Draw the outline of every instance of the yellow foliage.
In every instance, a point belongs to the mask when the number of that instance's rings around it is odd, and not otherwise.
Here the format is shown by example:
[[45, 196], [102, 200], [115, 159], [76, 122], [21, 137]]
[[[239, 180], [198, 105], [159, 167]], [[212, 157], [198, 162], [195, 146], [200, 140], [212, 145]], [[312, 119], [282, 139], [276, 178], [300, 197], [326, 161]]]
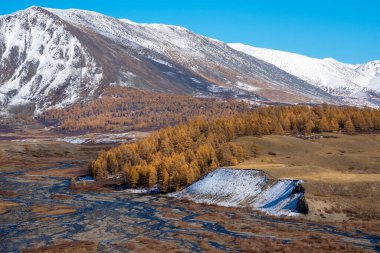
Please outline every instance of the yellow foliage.
[[230, 142], [238, 137], [254, 135], [287, 133], [302, 134], [311, 134], [323, 131], [344, 131], [351, 133], [357, 131], [367, 131], [380, 130], [380, 111], [368, 108], [363, 109], [347, 107], [346, 108], [323, 105], [318, 107], [298, 106], [291, 106], [259, 108], [252, 111], [231, 116], [205, 120], [199, 117], [189, 123], [163, 129], [154, 133], [146, 139], [140, 140], [135, 143], [121, 145], [106, 152], [101, 152], [96, 160], [90, 163], [90, 169], [95, 178], [103, 178], [110, 174], [124, 173], [128, 185], [132, 187], [142, 186], [151, 187], [157, 184], [163, 192], [174, 191], [184, 187], [220, 166], [229, 166], [238, 164], [250, 156], [256, 156], [259, 152], [259, 148], [256, 144], [246, 148]]

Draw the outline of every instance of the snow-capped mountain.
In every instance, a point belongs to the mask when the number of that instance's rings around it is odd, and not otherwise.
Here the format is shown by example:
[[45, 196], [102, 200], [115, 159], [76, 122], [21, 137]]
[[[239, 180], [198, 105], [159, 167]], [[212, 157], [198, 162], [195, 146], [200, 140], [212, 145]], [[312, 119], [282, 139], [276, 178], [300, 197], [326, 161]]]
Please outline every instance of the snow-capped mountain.
[[84, 101], [99, 96], [108, 85], [119, 85], [147, 90], [199, 96], [246, 99], [253, 101], [267, 101], [296, 103], [300, 102], [321, 103], [319, 102], [340, 103], [340, 100], [324, 91], [266, 62], [235, 50], [222, 42], [196, 34], [182, 27], [156, 24], [138, 24], [125, 19], [120, 20], [94, 12], [78, 10], [60, 10], [37, 7], [32, 7], [25, 10], [0, 17], [0, 106], [6, 108], [27, 104], [35, 106], [37, 113], [51, 107], [63, 107], [78, 101]]
[[0, 104], [5, 105], [15, 105], [28, 103], [32, 101], [37, 102], [37, 106], [43, 103], [47, 106], [54, 104], [64, 105], [69, 104], [79, 99], [82, 92], [87, 91], [89, 95], [94, 92], [96, 86], [102, 78], [102, 69], [91, 55], [76, 37], [69, 31], [69, 27], [61, 20], [48, 13], [36, 8], [16, 13], [10, 16], [0, 16]]
[[342, 98], [346, 103], [354, 105], [367, 105], [376, 107], [380, 105], [380, 61], [374, 61], [359, 65], [349, 64], [342, 63], [331, 58], [321, 59], [317, 59], [293, 53], [275, 50], [254, 47], [238, 43], [231, 43], [228, 45], [237, 50], [270, 63], [287, 72], [317, 87], [322, 89], [331, 94]]

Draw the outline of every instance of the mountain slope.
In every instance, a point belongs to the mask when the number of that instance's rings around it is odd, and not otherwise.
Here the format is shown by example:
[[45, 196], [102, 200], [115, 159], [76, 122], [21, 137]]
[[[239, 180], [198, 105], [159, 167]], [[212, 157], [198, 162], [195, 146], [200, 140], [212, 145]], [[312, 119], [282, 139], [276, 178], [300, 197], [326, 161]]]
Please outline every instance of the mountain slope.
[[[169, 67], [183, 66], [196, 77], [191, 79], [190, 86], [197, 84], [208, 92], [234, 94], [243, 92], [243, 97], [245, 92], [265, 88], [260, 93], [264, 95], [267, 88], [273, 91], [274, 86], [278, 93], [277, 97], [282, 93], [295, 93], [300, 92], [299, 97], [314, 97], [328, 99], [328, 95], [300, 80], [258, 59], [237, 53], [224, 43], [198, 35], [182, 27], [154, 24], [138, 24], [122, 18], [119, 23], [114, 19], [94, 12], [75, 10], [66, 11], [50, 9], [49, 10], [68, 22], [74, 22], [79, 27], [86, 27], [103, 35], [117, 43], [130, 47], [138, 51], [144, 50], [144, 54], [153, 62]], [[173, 67], [167, 74], [175, 77], [178, 73]]]
[[301, 102], [321, 103], [319, 102], [340, 103], [340, 100], [320, 89], [268, 63], [230, 48], [227, 44], [194, 33], [182, 27], [154, 24], [139, 24], [126, 20], [119, 20], [94, 12], [78, 10], [60, 10], [32, 7], [23, 11], [0, 17], [0, 106], [6, 108], [28, 104], [34, 106], [36, 114], [50, 107], [64, 107], [78, 101], [86, 101], [97, 97], [110, 85], [133, 87], [144, 90], [165, 92], [173, 94], [213, 97], [245, 99], [252, 101], [266, 101], [296, 103]]
[[102, 77], [102, 68], [82, 45], [78, 39], [69, 32], [69, 26], [49, 13], [41, 9], [32, 8], [27, 11], [16, 13], [10, 16], [0, 17], [0, 104], [5, 105], [14, 105], [34, 101], [39, 107], [43, 103], [47, 105], [53, 104], [64, 105], [69, 104], [79, 99], [81, 93], [86, 90], [88, 95], [92, 94]]
[[348, 103], [355, 105], [368, 105], [372, 106], [380, 105], [380, 61], [374, 61], [361, 65], [345, 64], [337, 61], [331, 58], [321, 59], [312, 58], [297, 54], [275, 50], [254, 47], [238, 43], [231, 43], [228, 45], [237, 50], [268, 62], [289, 73], [298, 77], [303, 80], [336, 96], [340, 96]]

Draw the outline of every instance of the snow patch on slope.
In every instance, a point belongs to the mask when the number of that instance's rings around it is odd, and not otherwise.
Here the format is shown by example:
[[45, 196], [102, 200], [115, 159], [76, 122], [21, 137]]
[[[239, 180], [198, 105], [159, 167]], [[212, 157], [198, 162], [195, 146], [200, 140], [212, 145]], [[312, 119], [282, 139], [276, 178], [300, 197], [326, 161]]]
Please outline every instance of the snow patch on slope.
[[288, 215], [298, 215], [297, 205], [298, 201], [303, 195], [303, 193], [294, 193], [294, 189], [300, 184], [300, 181], [294, 180], [279, 180], [275, 182], [271, 182], [263, 172], [255, 170], [219, 169], [217, 169], [185, 189], [177, 193], [170, 194], [170, 196], [176, 197], [182, 199], [188, 199], [198, 203], [211, 204], [230, 207], [248, 207], [262, 211], [268, 214], [277, 216]]
[[65, 142], [73, 144], [102, 144], [121, 143], [125, 143], [135, 139], [135, 134], [130, 132], [125, 132], [127, 133], [109, 134], [103, 134], [103, 133], [87, 135], [76, 136], [60, 138], [57, 138], [56, 141]]
[[260, 88], [258, 88], [252, 85], [248, 84], [238, 81], [237, 83], [236, 81], [236, 87], [239, 89], [247, 91], [256, 91]]

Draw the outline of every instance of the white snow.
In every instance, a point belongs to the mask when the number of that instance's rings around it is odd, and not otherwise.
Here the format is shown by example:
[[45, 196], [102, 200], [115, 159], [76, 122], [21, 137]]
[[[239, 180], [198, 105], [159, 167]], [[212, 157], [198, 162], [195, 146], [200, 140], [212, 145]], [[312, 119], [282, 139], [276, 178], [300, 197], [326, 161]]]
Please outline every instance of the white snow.
[[264, 190], [256, 197], [254, 201], [251, 205], [255, 208], [264, 212], [268, 213], [272, 215], [292, 215], [296, 214], [297, 204], [298, 199], [304, 194], [300, 193], [294, 194], [292, 192], [297, 184], [299, 184], [299, 181], [291, 180], [280, 180], [275, 183]]
[[79, 136], [66, 137], [62, 138], [57, 138], [56, 141], [65, 142], [73, 144], [83, 144], [92, 143], [99, 144], [120, 143], [124, 143], [131, 140], [135, 139], [135, 134], [130, 132], [125, 132], [127, 133], [109, 134], [103, 134], [99, 133], [99, 134], [96, 133], [89, 136], [85, 135]]
[[65, 142], [73, 144], [84, 144], [89, 142], [90, 140], [86, 138], [69, 137], [66, 137], [62, 138], [57, 138], [56, 141]]
[[249, 84], [238, 81], [237, 83], [236, 81], [236, 87], [239, 89], [249, 91], [257, 91], [259, 88]]
[[[71, 35], [60, 21], [52, 18], [37, 8], [31, 8], [25, 11], [19, 12], [12, 15], [2, 17], [0, 29], [0, 44], [4, 45], [5, 50], [0, 56], [0, 66], [6, 66], [5, 64], [10, 61], [17, 62], [17, 67], [10, 78], [0, 85], [0, 94], [6, 94], [12, 91], [17, 91], [16, 95], [11, 97], [9, 101], [5, 101], [6, 97], [4, 95], [0, 96], [1, 104], [17, 105], [34, 101], [49, 100], [58, 89], [62, 89], [62, 99], [56, 106], [61, 107], [74, 103], [79, 99], [79, 95], [82, 90], [94, 90], [102, 78], [102, 70], [95, 62], [92, 56], [89, 55], [86, 48], [80, 43], [78, 39]], [[19, 53], [11, 55], [11, 51]], [[71, 84], [66, 87], [64, 86], [69, 82]]]
[[[281, 71], [273, 65], [238, 52], [222, 42], [196, 34], [183, 27], [157, 24], [140, 24], [124, 19], [117, 19], [94, 12], [74, 9], [63, 10], [34, 7], [10, 15], [0, 16], [0, 70], [7, 65], [6, 70], [12, 69], [12, 75], [0, 84], [0, 105], [4, 107], [32, 102], [38, 104], [37, 113], [53, 106], [63, 107], [85, 98], [91, 98], [96, 95], [101, 85], [105, 85], [103, 78], [107, 76], [107, 70], [93, 53], [81, 36], [82, 32], [74, 33], [67, 24], [77, 27], [79, 31], [95, 33], [107, 37], [110, 42], [132, 52], [131, 57], [142, 62], [146, 57], [173, 69], [159, 78], [181, 77], [182, 69], [190, 71], [187, 80], [192, 80], [194, 84], [199, 82], [208, 87], [210, 92], [194, 90], [194, 93], [214, 97], [223, 92], [239, 95], [254, 92], [282, 91], [302, 100], [341, 103], [341, 97], [336, 99], [293, 76]], [[373, 62], [363, 65], [345, 65], [343, 70], [355, 76], [347, 75], [349, 80], [359, 80], [342, 87], [341, 64], [333, 59], [324, 59], [320, 65], [323, 71], [325, 67], [338, 73], [329, 76], [316, 72], [311, 76], [316, 83], [311, 83], [333, 94], [348, 95], [345, 99], [351, 103], [364, 103], [368, 100], [366, 89], [379, 89], [379, 62]], [[112, 84], [139, 88], [140, 80], [139, 72], [131, 73], [137, 70], [122, 65], [120, 80], [111, 80]], [[310, 71], [306, 63], [301, 70], [305, 74], [304, 80], [313, 81], [305, 75]], [[257, 55], [270, 55], [269, 59], [282, 59], [275, 54], [267, 53]], [[289, 66], [297, 70], [299, 66], [284, 62], [283, 66]], [[18, 57], [9, 57], [14, 50], [19, 50]], [[353, 95], [361, 93], [359, 101]], [[261, 83], [260, 90], [254, 85]], [[181, 71], [175, 67], [181, 65]], [[17, 62], [10, 64], [11, 59]], [[13, 72], [13, 64], [16, 68]], [[365, 86], [359, 86], [370, 82]]]
[[[281, 69], [317, 87], [321, 88], [331, 94], [351, 98], [358, 98], [356, 93], [365, 93], [370, 89], [380, 92], [380, 61], [373, 61], [363, 64], [358, 65], [342, 63], [332, 58], [318, 59], [305, 56], [298, 54], [275, 50], [255, 47], [238, 43], [230, 43], [229, 46], [236, 50], [255, 57], [272, 64]], [[366, 102], [366, 95], [357, 100], [354, 104], [361, 103], [365, 105], [371, 104]]]
[[78, 183], [83, 182], [95, 182], [95, 180], [92, 176], [88, 175], [84, 176], [78, 177], [76, 182]]
[[209, 174], [202, 179], [196, 182], [178, 193], [172, 193], [170, 196], [183, 199], [189, 199], [199, 203], [212, 204], [231, 207], [249, 207], [275, 216], [286, 215], [297, 215], [297, 202], [303, 193], [293, 193], [294, 188], [301, 182], [296, 180], [279, 180], [275, 182], [271, 182], [263, 172], [255, 170], [248, 170], [226, 169], [222, 168], [214, 171]]
[[380, 74], [380, 61], [375, 61], [360, 65], [347, 64], [339, 62], [332, 58], [318, 59], [305, 56], [293, 53], [281, 51], [262, 48], [258, 48], [238, 43], [230, 43], [229, 46], [235, 49], [270, 63], [312, 84], [319, 86], [323, 86], [331, 88], [337, 88], [342, 86], [351, 87], [368, 87], [371, 80]]
[[123, 190], [123, 192], [127, 193], [138, 194], [147, 194], [158, 193], [159, 191], [158, 187], [156, 186], [151, 187], [153, 188], [139, 188], [133, 189], [131, 188]]
[[[134, 49], [141, 55], [168, 66], [174, 66], [172, 62], [189, 69], [204, 78], [211, 73], [225, 82], [227, 88], [234, 88], [230, 91], [240, 93], [253, 90], [252, 85], [248, 83], [239, 88], [234, 86], [239, 75], [243, 76], [248, 79], [265, 81], [276, 86], [270, 89], [282, 90], [283, 89], [287, 90], [295, 85], [301, 86], [309, 84], [304, 83], [285, 73], [277, 73], [273, 66], [251, 58], [242, 57], [240, 53], [238, 53], [223, 42], [210, 38], [196, 34], [183, 27], [159, 24], [141, 24], [133, 22], [127, 19], [115, 19], [101, 14], [88, 11], [71, 9], [67, 10], [46, 9], [75, 26], [88, 28], [109, 38], [117, 43]], [[305, 87], [306, 93], [313, 99], [320, 96], [326, 96], [320, 92], [311, 92]], [[161, 55], [165, 56], [164, 58], [158, 57]], [[165, 61], [167, 57], [171, 61]], [[171, 73], [164, 73], [171, 76]]]
[[158, 63], [169, 67], [173, 67], [173, 65], [163, 60], [155, 58], [151, 56], [148, 56], [148, 58]]

